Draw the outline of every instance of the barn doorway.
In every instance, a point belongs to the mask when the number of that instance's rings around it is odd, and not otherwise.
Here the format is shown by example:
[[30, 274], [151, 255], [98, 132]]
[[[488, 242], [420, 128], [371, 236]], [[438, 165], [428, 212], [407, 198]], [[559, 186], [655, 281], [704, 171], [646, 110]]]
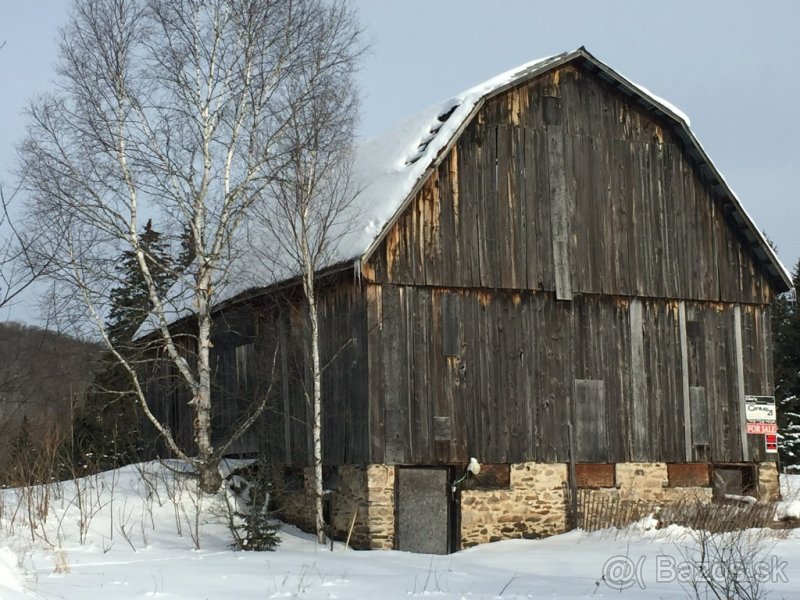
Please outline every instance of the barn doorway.
[[396, 490], [396, 517], [395, 528], [396, 546], [398, 550], [421, 553], [445, 554], [458, 550], [457, 529], [457, 514], [450, 489], [452, 478], [452, 469], [446, 468], [399, 467], [397, 471]]

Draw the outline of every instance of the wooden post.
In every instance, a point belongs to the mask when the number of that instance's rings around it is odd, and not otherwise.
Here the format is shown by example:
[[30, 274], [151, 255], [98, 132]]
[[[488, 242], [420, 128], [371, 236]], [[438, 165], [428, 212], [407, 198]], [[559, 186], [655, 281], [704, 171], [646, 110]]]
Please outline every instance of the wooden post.
[[350, 541], [354, 527], [355, 522], [357, 517], [358, 510], [360, 506], [359, 504], [356, 504], [352, 519], [349, 527], [348, 534], [346, 540], [345, 546], [345, 550], [349, 548]]
[[564, 135], [561, 127], [551, 126], [548, 130], [548, 141], [549, 186], [551, 210], [551, 231], [556, 289], [556, 299], [561, 300], [572, 300], [570, 246], [570, 222], [571, 218], [566, 183], [566, 166], [564, 144]]
[[630, 301], [629, 310], [631, 346], [631, 356], [630, 369], [632, 392], [632, 410], [630, 431], [631, 439], [631, 452], [633, 460], [646, 460], [649, 454], [651, 446], [650, 433], [651, 429], [648, 420], [648, 402], [644, 363], [643, 308], [641, 299], [635, 298]]

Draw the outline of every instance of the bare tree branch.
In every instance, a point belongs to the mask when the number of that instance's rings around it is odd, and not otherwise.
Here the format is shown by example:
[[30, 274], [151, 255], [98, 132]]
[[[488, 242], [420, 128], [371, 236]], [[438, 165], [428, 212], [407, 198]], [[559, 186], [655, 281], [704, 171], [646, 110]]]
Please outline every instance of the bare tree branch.
[[7, 199], [0, 184], [0, 233], [4, 227], [8, 230], [8, 237], [0, 243], [0, 308], [9, 305], [49, 268], [50, 261], [44, 261], [39, 264], [34, 264], [31, 259], [31, 249], [34, 242], [22, 236], [10, 213], [10, 204], [16, 194], [17, 190]]
[[[29, 264], [45, 269], [54, 281], [59, 313], [76, 316], [75, 327], [92, 327], [129, 376], [134, 397], [174, 454], [192, 463], [200, 474], [202, 488], [212, 490], [219, 486], [218, 461], [230, 442], [212, 447], [212, 314], [216, 303], [247, 271], [241, 258], [247, 249], [240, 231], [257, 201], [265, 202], [293, 158], [298, 142], [313, 144], [315, 140], [297, 132], [301, 116], [328, 105], [319, 98], [331, 96], [329, 80], [356, 56], [358, 33], [349, 7], [332, 9], [322, 0], [75, 0], [70, 20], [60, 41], [59, 88], [31, 105], [28, 112], [28, 134], [21, 148], [23, 183], [31, 198], [27, 218], [30, 229], [41, 233], [29, 249]], [[144, 373], [110, 337], [104, 321], [109, 309], [109, 290], [118, 284], [114, 263], [123, 250], [133, 252], [146, 289], [151, 311], [146, 330], [152, 351], [169, 359], [189, 396], [194, 415], [194, 448], [181, 447], [170, 428], [150, 409]], [[191, 233], [192, 259], [167, 293], [159, 286], [153, 261], [137, 235], [144, 221], [154, 216], [174, 244], [186, 230]], [[173, 325], [177, 318], [193, 314], [190, 353]], [[339, 29], [326, 27], [326, 18], [343, 15]], [[249, 427], [258, 415], [243, 422]]]

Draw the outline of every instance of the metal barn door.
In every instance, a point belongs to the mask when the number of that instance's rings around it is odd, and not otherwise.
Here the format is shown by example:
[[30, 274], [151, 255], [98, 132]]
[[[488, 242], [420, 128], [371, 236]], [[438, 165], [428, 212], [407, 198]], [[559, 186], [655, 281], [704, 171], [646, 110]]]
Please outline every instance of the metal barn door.
[[397, 475], [396, 541], [398, 550], [422, 553], [447, 554], [451, 549], [451, 516], [448, 483], [449, 470], [434, 468], [398, 468]]

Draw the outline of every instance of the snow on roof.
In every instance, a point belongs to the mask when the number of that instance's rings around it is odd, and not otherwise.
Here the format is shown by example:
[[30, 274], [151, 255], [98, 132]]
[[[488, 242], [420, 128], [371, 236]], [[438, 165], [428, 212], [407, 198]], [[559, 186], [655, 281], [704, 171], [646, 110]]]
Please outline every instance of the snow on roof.
[[[340, 236], [323, 267], [362, 260], [379, 240], [428, 170], [449, 145], [481, 101], [492, 95], [578, 57], [587, 59], [610, 80], [638, 95], [661, 112], [674, 119], [683, 130], [688, 143], [696, 148], [741, 216], [740, 226], [746, 231], [745, 236], [763, 250], [768, 268], [787, 285], [790, 280], [788, 272], [747, 213], [739, 200], [715, 168], [691, 130], [689, 117], [674, 105], [608, 67], [588, 53], [583, 47], [573, 51], [533, 60], [489, 79], [463, 92], [427, 108], [404, 120], [377, 137], [368, 140], [356, 149], [353, 171], [353, 188], [358, 192], [350, 209], [354, 215], [352, 226]], [[266, 271], [253, 260], [233, 260], [236, 264], [228, 271], [236, 275], [216, 284], [216, 303], [221, 303], [247, 291], [262, 288], [293, 275], [289, 271]], [[171, 303], [170, 321], [190, 314], [189, 299]], [[253, 255], [246, 245], [265, 247], [268, 242], [251, 239], [249, 228], [242, 236], [244, 248], [239, 249], [239, 256]], [[139, 331], [140, 336], [153, 330], [153, 323], [145, 323]]]
[[481, 99], [492, 92], [517, 80], [521, 80], [542, 69], [564, 54], [534, 60], [496, 76], [453, 97], [438, 103], [399, 123], [380, 136], [367, 141], [357, 149], [354, 167], [354, 179], [360, 192], [355, 201], [359, 224], [341, 240], [336, 253], [336, 262], [360, 258], [368, 249], [407, 198], [430, 165], [451, 140]]

